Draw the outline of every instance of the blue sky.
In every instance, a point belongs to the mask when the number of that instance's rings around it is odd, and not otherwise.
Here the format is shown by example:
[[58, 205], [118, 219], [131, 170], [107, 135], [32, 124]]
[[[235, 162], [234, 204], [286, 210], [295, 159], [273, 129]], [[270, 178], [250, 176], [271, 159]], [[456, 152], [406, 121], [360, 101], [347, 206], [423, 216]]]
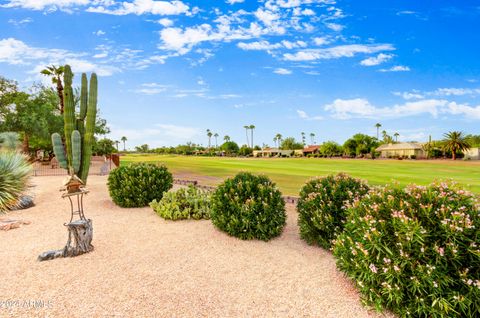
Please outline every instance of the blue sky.
[[456, 130], [480, 135], [480, 1], [420, 1], [242, 0], [207, 1], [103, 0], [0, 0], [0, 75], [17, 80], [26, 88], [34, 81], [45, 81], [38, 72], [46, 65], [69, 63], [76, 73], [96, 71], [99, 76], [99, 104], [102, 116], [108, 120], [114, 140], [127, 135], [129, 147], [145, 143], [152, 146], [173, 145], [190, 141], [206, 145], [205, 129], [211, 129], [222, 137], [226, 134], [239, 143], [245, 143], [244, 125], [253, 124], [257, 127], [254, 134], [255, 144], [272, 144], [275, 133], [300, 138], [300, 132], [315, 133], [317, 143], [329, 140], [342, 142], [354, 133], [376, 134], [375, 123], [380, 122], [390, 135], [398, 131], [401, 140], [427, 141], [429, 135], [440, 139], [445, 131]]

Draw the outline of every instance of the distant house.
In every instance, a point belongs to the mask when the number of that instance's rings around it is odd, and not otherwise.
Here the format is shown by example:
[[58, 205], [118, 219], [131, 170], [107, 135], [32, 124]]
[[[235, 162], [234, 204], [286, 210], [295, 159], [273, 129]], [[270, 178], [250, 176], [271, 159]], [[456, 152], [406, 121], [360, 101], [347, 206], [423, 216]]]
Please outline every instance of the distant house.
[[379, 146], [376, 151], [381, 153], [381, 158], [394, 158], [399, 157], [410, 158], [413, 156], [417, 158], [422, 158], [426, 157], [426, 153], [423, 149], [422, 144], [410, 142], [405, 142], [407, 143], [402, 143], [386, 144]]
[[476, 160], [480, 160], [480, 148], [471, 148], [467, 150], [464, 153], [466, 159]]
[[318, 145], [308, 145], [310, 146], [305, 146], [303, 150], [303, 155], [306, 156], [310, 154], [314, 154], [319, 153], [320, 146]]
[[292, 150], [284, 150], [276, 148], [265, 148], [261, 150], [257, 150], [253, 151], [253, 156], [256, 157], [274, 157], [278, 156], [281, 157], [285, 156], [290, 157], [294, 151]]

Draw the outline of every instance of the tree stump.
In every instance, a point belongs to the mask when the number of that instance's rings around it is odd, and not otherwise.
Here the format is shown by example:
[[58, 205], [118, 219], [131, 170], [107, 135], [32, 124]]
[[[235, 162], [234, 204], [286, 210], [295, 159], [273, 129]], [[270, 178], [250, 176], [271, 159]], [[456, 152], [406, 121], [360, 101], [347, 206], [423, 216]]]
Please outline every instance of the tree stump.
[[49, 260], [54, 259], [60, 257], [73, 257], [90, 252], [94, 249], [93, 245], [91, 244], [93, 237], [93, 230], [91, 218], [87, 220], [83, 219], [71, 222], [65, 225], [68, 229], [68, 239], [67, 243], [63, 249], [59, 250], [48, 251], [41, 254], [38, 258], [39, 261]]

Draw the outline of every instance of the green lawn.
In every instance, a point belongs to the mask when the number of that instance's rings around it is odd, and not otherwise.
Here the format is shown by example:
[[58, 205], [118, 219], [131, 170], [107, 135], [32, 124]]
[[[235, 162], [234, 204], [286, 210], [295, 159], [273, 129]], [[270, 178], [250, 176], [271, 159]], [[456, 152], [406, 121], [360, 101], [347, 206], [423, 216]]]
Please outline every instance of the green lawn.
[[272, 159], [240, 158], [201, 157], [166, 155], [132, 155], [121, 156], [121, 165], [133, 162], [157, 162], [165, 164], [173, 173], [185, 179], [193, 180], [198, 179], [203, 184], [215, 185], [225, 178], [233, 175], [240, 171], [249, 171], [255, 173], [262, 173], [267, 175], [278, 184], [284, 194], [297, 195], [303, 183], [310, 178], [340, 172], [345, 172], [353, 176], [368, 180], [369, 184], [376, 185], [381, 185], [395, 181], [402, 185], [413, 183], [424, 185], [428, 184], [435, 180], [452, 179], [474, 192], [480, 193], [480, 162], [470, 161], [460, 161], [452, 162], [444, 160], [440, 161], [378, 160], [335, 159], [299, 158], [276, 158]]

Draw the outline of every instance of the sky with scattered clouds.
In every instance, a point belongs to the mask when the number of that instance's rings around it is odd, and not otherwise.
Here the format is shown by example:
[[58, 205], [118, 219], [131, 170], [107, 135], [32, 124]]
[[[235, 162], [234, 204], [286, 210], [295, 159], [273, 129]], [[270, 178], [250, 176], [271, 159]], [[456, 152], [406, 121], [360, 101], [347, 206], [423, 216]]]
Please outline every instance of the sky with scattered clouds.
[[255, 144], [271, 144], [276, 133], [301, 139], [301, 132], [315, 133], [317, 143], [329, 140], [340, 142], [357, 132], [375, 135], [377, 121], [389, 134], [400, 133], [399, 139], [407, 141], [441, 137], [444, 132], [455, 129], [480, 135], [480, 1], [387, 1], [279, 0], [250, 1], [246, 0], [175, 0], [0, 0], [0, 75], [15, 80], [26, 88], [36, 81], [47, 81], [38, 73], [45, 65], [69, 63], [76, 74], [95, 71], [99, 76], [99, 104], [102, 116], [108, 120], [114, 140], [127, 135], [129, 147], [146, 143], [154, 147], [188, 142], [207, 144], [206, 128], [245, 144], [244, 125], [255, 124]]

